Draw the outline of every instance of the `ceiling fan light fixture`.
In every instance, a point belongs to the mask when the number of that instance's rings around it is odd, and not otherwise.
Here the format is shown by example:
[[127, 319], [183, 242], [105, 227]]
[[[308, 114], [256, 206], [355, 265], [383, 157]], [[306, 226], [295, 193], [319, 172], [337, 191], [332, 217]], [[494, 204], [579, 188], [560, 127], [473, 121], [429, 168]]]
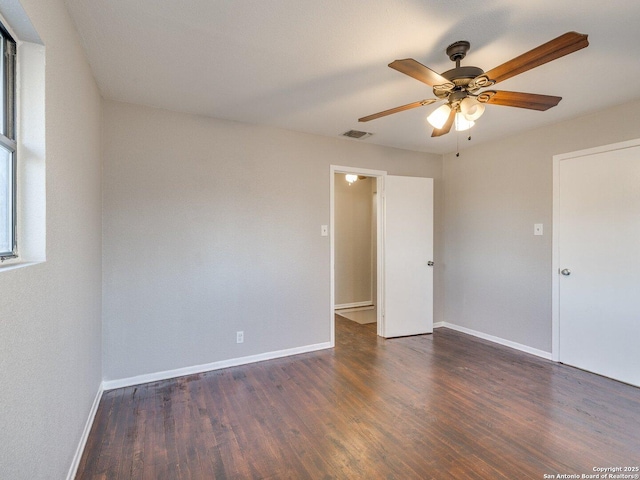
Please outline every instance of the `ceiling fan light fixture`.
[[427, 120], [431, 126], [437, 129], [441, 129], [444, 125], [450, 115], [451, 109], [448, 104], [446, 104], [441, 106], [437, 109], [432, 112], [427, 118]]
[[474, 97], [466, 97], [461, 101], [460, 106], [460, 110], [465, 119], [469, 121], [474, 121], [481, 117], [485, 110], [485, 106]]
[[469, 129], [475, 125], [475, 122], [467, 119], [465, 117], [462, 113], [458, 112], [455, 116], [455, 130], [458, 131], [464, 131]]
[[588, 35], [570, 31], [506, 62], [488, 71], [474, 66], [461, 66], [460, 63], [470, 48], [469, 41], [457, 41], [447, 47], [446, 52], [451, 61], [455, 62], [455, 67], [441, 74], [411, 58], [393, 61], [388, 66], [433, 88], [433, 94], [438, 99], [426, 99], [386, 110], [358, 119], [364, 122], [430, 104], [442, 100], [446, 102], [427, 117], [428, 123], [434, 127], [431, 137], [439, 137], [450, 132], [454, 123], [457, 131], [467, 130], [484, 114], [485, 104], [505, 106], [544, 111], [557, 105], [562, 97], [519, 92], [480, 90], [589, 46]]

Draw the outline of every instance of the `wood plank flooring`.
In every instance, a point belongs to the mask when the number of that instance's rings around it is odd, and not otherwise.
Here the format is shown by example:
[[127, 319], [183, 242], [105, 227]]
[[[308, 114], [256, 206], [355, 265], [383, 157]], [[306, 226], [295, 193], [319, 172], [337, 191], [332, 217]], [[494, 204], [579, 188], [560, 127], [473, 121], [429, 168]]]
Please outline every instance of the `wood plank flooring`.
[[336, 349], [317, 352], [104, 392], [77, 475], [78, 479], [348, 479], [543, 479], [545, 474], [593, 474], [594, 467], [640, 466], [640, 389], [441, 328], [430, 335], [385, 340], [376, 336], [375, 325], [362, 325], [336, 317]]

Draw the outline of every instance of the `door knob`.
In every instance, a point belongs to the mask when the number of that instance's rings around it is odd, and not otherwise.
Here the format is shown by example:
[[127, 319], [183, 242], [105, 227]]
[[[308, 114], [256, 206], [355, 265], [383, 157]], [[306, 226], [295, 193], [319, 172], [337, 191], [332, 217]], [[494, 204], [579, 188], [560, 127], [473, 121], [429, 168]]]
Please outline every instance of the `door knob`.
[[562, 270], [561, 271], [560, 273], [565, 276], [569, 276], [571, 273], [572, 272], [568, 269], [566, 268]]
[[428, 261], [427, 265], [430, 266], [434, 266], [434, 262], [432, 261]]

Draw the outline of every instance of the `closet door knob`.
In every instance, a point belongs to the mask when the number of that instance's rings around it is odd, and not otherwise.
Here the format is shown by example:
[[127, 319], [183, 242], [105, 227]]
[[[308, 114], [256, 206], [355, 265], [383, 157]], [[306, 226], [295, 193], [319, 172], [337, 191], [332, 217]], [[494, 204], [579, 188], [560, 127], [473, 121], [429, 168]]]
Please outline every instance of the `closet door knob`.
[[569, 276], [571, 273], [572, 272], [568, 269], [566, 268], [562, 270], [561, 269], [560, 273], [565, 276]]
[[428, 261], [427, 265], [430, 266], [434, 266], [434, 262], [432, 261]]

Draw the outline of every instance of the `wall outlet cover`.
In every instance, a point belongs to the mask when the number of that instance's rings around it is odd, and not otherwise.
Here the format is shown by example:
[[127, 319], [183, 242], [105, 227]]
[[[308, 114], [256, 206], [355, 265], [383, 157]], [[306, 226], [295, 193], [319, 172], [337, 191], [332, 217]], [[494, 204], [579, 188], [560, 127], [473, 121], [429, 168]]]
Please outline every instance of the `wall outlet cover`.
[[543, 224], [534, 224], [534, 235], [539, 236], [543, 235]]

